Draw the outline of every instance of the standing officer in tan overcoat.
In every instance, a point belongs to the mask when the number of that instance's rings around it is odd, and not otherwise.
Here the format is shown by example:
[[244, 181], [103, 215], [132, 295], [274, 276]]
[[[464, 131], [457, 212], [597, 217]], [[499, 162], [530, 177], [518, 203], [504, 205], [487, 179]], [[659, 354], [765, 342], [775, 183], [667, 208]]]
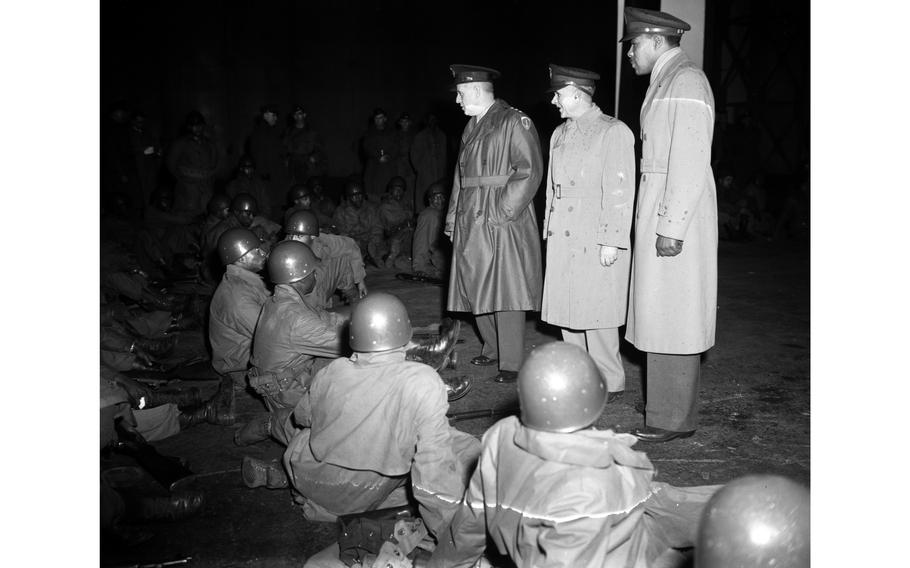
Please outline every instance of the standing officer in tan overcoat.
[[693, 435], [697, 424], [697, 399], [701, 354], [715, 344], [718, 233], [716, 191], [710, 163], [714, 116], [714, 99], [707, 77], [679, 48], [679, 40], [689, 24], [669, 14], [638, 8], [625, 8], [626, 32], [621, 41], [631, 41], [628, 57], [636, 75], [650, 74], [650, 84], [641, 109], [642, 154], [637, 202], [630, 299], [626, 339], [647, 354], [645, 427], [634, 432], [642, 441], [661, 442]]
[[525, 311], [541, 309], [541, 256], [536, 217], [533, 201], [543, 174], [543, 162], [537, 130], [528, 116], [494, 96], [492, 81], [500, 75], [496, 70], [479, 66], [451, 65], [457, 92], [456, 101], [470, 118], [463, 132], [444, 232], [454, 241], [448, 295], [448, 310], [474, 313], [483, 343], [481, 354], [471, 361], [476, 365], [498, 365], [500, 371], [494, 382], [514, 382], [524, 358]]
[[589, 353], [608, 387], [607, 404], [624, 394], [625, 375], [619, 350], [620, 344], [619, 327], [625, 323], [631, 258], [630, 235], [635, 188], [634, 139], [632, 132], [624, 123], [603, 113], [592, 100], [599, 74], [587, 70], [550, 64], [550, 92], [554, 92], [552, 103], [567, 120], [555, 129], [550, 141], [550, 156], [547, 183], [547, 204], [542, 238], [547, 241], [547, 269], [544, 285], [541, 319], [562, 328], [563, 341], [577, 345]]

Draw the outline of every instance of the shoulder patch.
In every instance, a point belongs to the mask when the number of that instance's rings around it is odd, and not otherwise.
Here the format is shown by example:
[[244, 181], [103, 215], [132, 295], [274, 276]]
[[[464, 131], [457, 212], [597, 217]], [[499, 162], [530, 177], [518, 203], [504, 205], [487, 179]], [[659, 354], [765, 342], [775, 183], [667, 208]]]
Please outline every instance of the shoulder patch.
[[531, 122], [528, 116], [522, 116], [520, 120], [522, 125], [526, 130], [530, 129]]

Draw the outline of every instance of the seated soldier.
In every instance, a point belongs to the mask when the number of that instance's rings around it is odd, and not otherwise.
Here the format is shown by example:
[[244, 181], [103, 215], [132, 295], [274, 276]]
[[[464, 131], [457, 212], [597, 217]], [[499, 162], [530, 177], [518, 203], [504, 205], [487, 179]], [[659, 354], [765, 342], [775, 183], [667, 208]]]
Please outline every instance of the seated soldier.
[[706, 502], [720, 486], [681, 488], [653, 481], [654, 469], [646, 455], [630, 448], [636, 441], [634, 435], [595, 430], [592, 426], [602, 414], [607, 396], [607, 385], [586, 350], [566, 342], [552, 342], [533, 349], [525, 361], [517, 378], [521, 417], [508, 417], [498, 422], [483, 435], [483, 451], [464, 498], [450, 526], [441, 535], [428, 566], [470, 567], [482, 557], [488, 536], [501, 554], [507, 554], [516, 566], [553, 567], [593, 567], [662, 566], [682, 555], [673, 549], [694, 546], [698, 521]]
[[444, 226], [445, 210], [445, 190], [440, 182], [433, 182], [426, 191], [428, 207], [422, 210], [418, 216], [414, 234], [412, 252], [413, 250], [412, 270], [416, 275], [434, 278], [441, 278], [448, 266], [448, 262], [441, 248], [440, 238]]
[[310, 205], [308, 209], [315, 213], [322, 229], [327, 229], [333, 225], [333, 216], [336, 206], [333, 200], [325, 194], [323, 181], [320, 176], [312, 176], [306, 181], [306, 186], [310, 194]]
[[[410, 267], [409, 256], [414, 225], [412, 209], [402, 200], [407, 187], [405, 180], [402, 176], [394, 176], [387, 185], [387, 194], [379, 207], [379, 213], [385, 239], [384, 247], [388, 252], [384, 259], [384, 267], [389, 268], [398, 268], [406, 270]], [[399, 258], [403, 252], [405, 257]], [[395, 261], [399, 259], [399, 266]]]
[[311, 192], [306, 185], [296, 184], [289, 189], [288, 197], [290, 205], [284, 212], [283, 220], [286, 226], [289, 217], [295, 212], [305, 210], [311, 210], [312, 198]]
[[143, 270], [156, 280], [171, 278], [177, 279], [194, 274], [196, 269], [195, 258], [198, 250], [199, 224], [187, 224], [184, 218], [171, 213], [173, 201], [173, 190], [162, 186], [153, 193], [150, 205], [145, 208], [145, 221], [136, 233], [138, 261]]
[[[341, 355], [344, 348], [340, 332], [347, 321], [346, 315], [325, 310], [325, 293], [317, 289], [316, 271], [319, 261], [308, 246], [296, 241], [280, 241], [271, 251], [267, 264], [269, 278], [275, 286], [273, 295], [265, 301], [255, 328], [249, 378], [250, 386], [261, 395], [270, 411], [293, 407], [308, 387], [313, 374], [320, 366]], [[248, 432], [239, 435], [238, 444], [247, 439]]]
[[214, 242], [215, 249], [207, 246], [207, 240], [215, 236], [213, 229], [231, 216], [231, 199], [223, 193], [215, 193], [207, 204], [207, 213], [202, 223], [197, 247], [202, 256], [201, 263], [201, 275], [203, 280], [208, 283], [213, 283], [218, 281], [217, 275], [221, 273], [221, 263], [217, 253], [217, 237]]
[[360, 249], [352, 238], [342, 235], [335, 235], [321, 232], [316, 215], [308, 210], [299, 210], [292, 213], [285, 221], [284, 230], [287, 239], [302, 242], [310, 247], [319, 259], [342, 259], [350, 268], [357, 290], [343, 290], [347, 299], [351, 301], [364, 297], [368, 291], [365, 281], [366, 274]]
[[264, 251], [268, 251], [277, 239], [277, 233], [281, 226], [265, 218], [257, 215], [258, 205], [254, 197], [248, 194], [242, 193], [235, 196], [231, 202], [231, 214], [210, 229], [204, 234], [202, 252], [203, 259], [208, 259], [209, 266], [213, 269], [211, 276], [220, 278], [221, 273], [213, 268], [219, 265], [217, 258], [217, 247], [220, 236], [227, 230], [240, 227], [249, 229], [261, 240]]
[[266, 254], [262, 251], [258, 237], [248, 229], [237, 227], [224, 232], [218, 240], [218, 251], [221, 262], [227, 268], [212, 298], [209, 310], [209, 338], [212, 349], [212, 366], [219, 375], [230, 377], [235, 387], [241, 389], [246, 386], [246, 375], [251, 354], [251, 346], [256, 325], [262, 306], [269, 297], [269, 293], [259, 273], [265, 266]]
[[257, 211], [267, 214], [271, 209], [271, 205], [268, 194], [268, 189], [265, 183], [255, 171], [255, 169], [252, 158], [248, 155], [242, 155], [239, 161], [237, 175], [226, 185], [225, 192], [228, 197], [232, 199], [242, 193], [251, 195], [257, 204]]
[[366, 201], [362, 182], [358, 180], [351, 180], [346, 183], [345, 191], [346, 201], [335, 210], [333, 217], [333, 223], [337, 233], [351, 237], [366, 254], [363, 261], [377, 266], [382, 257], [383, 239], [383, 230], [377, 208], [374, 204]]
[[[292, 485], [296, 501], [302, 505], [304, 517], [311, 520], [336, 521], [336, 516], [414, 504], [431, 536], [439, 533], [448, 523], [457, 508], [481, 447], [477, 439], [448, 425], [445, 385], [431, 366], [406, 360], [406, 349], [413, 334], [405, 304], [391, 294], [374, 292], [355, 305], [351, 318], [349, 340], [353, 355], [335, 360], [315, 375], [309, 388], [276, 433], [289, 443], [282, 462], [289, 476], [278, 466], [247, 458], [242, 469], [247, 486], [265, 485], [273, 487]], [[330, 565], [340, 565], [338, 544], [310, 559], [310, 563], [328, 560]]]

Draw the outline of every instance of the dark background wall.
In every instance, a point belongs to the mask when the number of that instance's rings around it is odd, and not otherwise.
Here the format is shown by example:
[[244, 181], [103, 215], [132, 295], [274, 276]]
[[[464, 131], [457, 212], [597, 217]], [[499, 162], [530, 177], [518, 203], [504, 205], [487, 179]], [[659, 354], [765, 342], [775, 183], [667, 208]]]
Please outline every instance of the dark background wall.
[[[441, 3], [405, 0], [368, 1], [338, 0], [319, 2], [105, 2], [101, 8], [101, 111], [119, 99], [144, 110], [165, 144], [176, 137], [187, 111], [198, 108], [205, 116], [224, 157], [218, 174], [226, 178], [234, 167], [262, 103], [277, 103], [283, 121], [295, 103], [307, 107], [310, 121], [325, 139], [329, 176], [344, 176], [360, 170], [356, 147], [373, 107], [382, 106], [393, 120], [406, 111], [419, 123], [428, 111], [436, 112], [455, 147], [465, 120], [450, 91], [449, 63], [471, 63], [496, 67], [504, 74], [496, 86], [497, 95], [532, 116], [544, 144], [560, 118], [549, 102], [547, 62], [592, 68], [604, 77], [594, 99], [607, 114], [613, 114], [614, 100], [616, 5], [611, 2], [581, 0], [562, 4], [512, 0], [482, 3]], [[755, 120], [765, 168], [774, 174], [793, 175], [808, 156], [808, 2], [761, 2], [750, 0], [706, 1], [705, 67], [716, 93], [719, 119], [735, 122], [746, 108]], [[649, 78], [633, 76], [624, 57], [619, 117], [637, 133], [639, 109]], [[645, 8], [659, 8], [659, 0], [627, 2]]]

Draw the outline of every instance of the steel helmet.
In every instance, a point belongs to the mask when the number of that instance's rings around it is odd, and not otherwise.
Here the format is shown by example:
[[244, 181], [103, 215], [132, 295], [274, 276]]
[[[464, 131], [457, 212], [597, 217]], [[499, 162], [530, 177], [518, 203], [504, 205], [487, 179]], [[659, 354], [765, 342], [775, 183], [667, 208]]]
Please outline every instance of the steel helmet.
[[395, 186], [399, 187], [403, 190], [407, 190], [407, 185], [405, 179], [400, 176], [393, 176], [389, 181], [386, 186], [386, 190], [390, 193]]
[[305, 185], [298, 184], [290, 188], [289, 195], [291, 202], [293, 202], [304, 197], [311, 195], [311, 190]]
[[319, 224], [316, 215], [307, 210], [297, 210], [290, 214], [285, 224], [284, 229], [286, 234], [307, 235], [318, 236], [319, 232]]
[[288, 284], [297, 282], [311, 275], [318, 264], [318, 259], [309, 247], [302, 242], [289, 240], [277, 243], [270, 252], [267, 265], [269, 277], [274, 284]]
[[433, 182], [428, 188], [426, 192], [427, 198], [428, 199], [435, 195], [439, 195], [446, 196], [446, 191], [441, 182]]
[[227, 265], [232, 263], [239, 259], [252, 250], [260, 247], [260, 240], [251, 230], [241, 227], [236, 227], [224, 231], [218, 240], [217, 246], [220, 259], [223, 264]]
[[522, 422], [525, 426], [539, 430], [565, 433], [577, 431], [594, 423], [602, 412], [607, 396], [606, 384], [594, 362], [585, 350], [573, 344], [557, 341], [539, 346], [530, 353], [519, 371], [517, 382]]
[[229, 209], [231, 205], [230, 199], [226, 194], [217, 193], [212, 196], [207, 205], [207, 210], [209, 214], [215, 215], [225, 209]]
[[776, 475], [748, 475], [733, 480], [717, 491], [707, 503], [701, 517], [695, 549], [695, 568], [756, 568], [760, 567], [793, 568], [809, 566], [810, 550], [810, 509], [809, 492], [805, 487], [787, 478]]
[[392, 294], [381, 292], [373, 292], [368, 295], [358, 302], [354, 308], [350, 322], [350, 346], [354, 351], [365, 352], [384, 351], [404, 346], [409, 342], [412, 336], [412, 329], [407, 311], [402, 301]]
[[249, 211], [255, 214], [258, 209], [258, 205], [255, 198], [251, 195], [247, 193], [238, 193], [233, 199], [231, 205], [231, 209], [236, 212], [243, 211]]

